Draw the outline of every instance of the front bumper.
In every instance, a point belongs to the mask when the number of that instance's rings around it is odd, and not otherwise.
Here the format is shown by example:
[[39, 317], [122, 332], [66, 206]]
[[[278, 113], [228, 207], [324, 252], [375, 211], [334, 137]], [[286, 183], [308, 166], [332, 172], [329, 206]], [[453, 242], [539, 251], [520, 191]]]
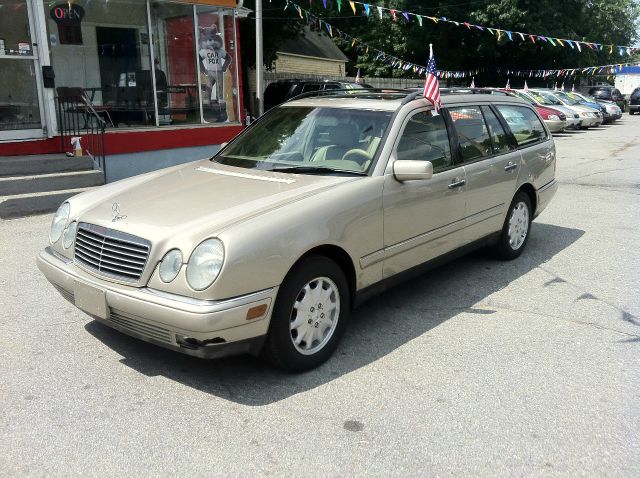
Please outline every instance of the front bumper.
[[600, 118], [595, 116], [591, 117], [585, 117], [581, 116], [582, 125], [580, 126], [585, 127], [589, 127], [596, 126], [602, 123], [602, 119], [600, 116]]
[[558, 121], [548, 120], [544, 120], [545, 123], [547, 127], [551, 133], [555, 133], [563, 131], [567, 126], [567, 121], [557, 120]]
[[579, 118], [567, 117], [567, 129], [578, 129], [582, 126], [582, 122]]
[[[272, 306], [279, 287], [275, 287], [226, 300], [198, 300], [145, 288], [135, 288], [102, 280], [75, 266], [72, 260], [64, 258], [47, 248], [37, 258], [38, 268], [60, 293], [63, 297], [100, 322], [129, 335], [175, 351], [203, 358], [212, 358], [243, 353], [259, 353], [268, 329]], [[255, 319], [247, 320], [249, 309], [264, 308], [264, 313]]]

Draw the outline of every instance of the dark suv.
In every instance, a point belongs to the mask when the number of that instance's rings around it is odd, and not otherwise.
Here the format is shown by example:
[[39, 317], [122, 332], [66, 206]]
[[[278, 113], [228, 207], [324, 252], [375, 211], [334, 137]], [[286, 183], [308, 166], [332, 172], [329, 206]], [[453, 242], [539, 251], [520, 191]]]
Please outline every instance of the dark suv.
[[640, 112], [640, 87], [634, 89], [630, 96], [629, 110], [629, 114], [632, 115], [638, 112]]
[[612, 86], [597, 86], [589, 88], [588, 93], [591, 96], [595, 97], [596, 99], [610, 101], [615, 102], [621, 109], [623, 113], [625, 109], [626, 102], [624, 97], [618, 89]]
[[370, 86], [351, 82], [329, 80], [288, 79], [277, 81], [268, 85], [265, 90], [264, 95], [264, 109], [266, 111], [292, 98], [301, 94], [314, 91], [325, 90], [360, 89], [367, 88], [371, 88]]

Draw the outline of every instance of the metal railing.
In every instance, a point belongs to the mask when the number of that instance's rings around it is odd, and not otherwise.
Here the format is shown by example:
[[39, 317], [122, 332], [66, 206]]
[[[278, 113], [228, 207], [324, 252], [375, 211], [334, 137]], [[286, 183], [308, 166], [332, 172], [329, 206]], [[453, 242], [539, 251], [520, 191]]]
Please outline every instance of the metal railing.
[[61, 138], [61, 151], [66, 152], [72, 151], [71, 137], [79, 137], [83, 153], [88, 155], [94, 163], [94, 169], [102, 171], [104, 182], [106, 183], [105, 141], [104, 136], [107, 123], [103, 117], [97, 112], [92, 103], [85, 94], [80, 94], [56, 97], [58, 121], [58, 126]]

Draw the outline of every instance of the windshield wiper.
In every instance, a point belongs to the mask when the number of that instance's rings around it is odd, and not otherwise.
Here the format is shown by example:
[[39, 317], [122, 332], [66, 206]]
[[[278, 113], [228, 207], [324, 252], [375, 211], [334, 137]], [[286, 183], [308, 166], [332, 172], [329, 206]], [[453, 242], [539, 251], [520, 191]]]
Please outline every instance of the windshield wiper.
[[269, 169], [270, 171], [281, 172], [297, 173], [302, 174], [335, 174], [335, 173], [356, 175], [365, 176], [368, 174], [361, 171], [346, 170], [329, 168], [325, 167], [303, 166], [289, 166], [287, 167], [278, 167]]

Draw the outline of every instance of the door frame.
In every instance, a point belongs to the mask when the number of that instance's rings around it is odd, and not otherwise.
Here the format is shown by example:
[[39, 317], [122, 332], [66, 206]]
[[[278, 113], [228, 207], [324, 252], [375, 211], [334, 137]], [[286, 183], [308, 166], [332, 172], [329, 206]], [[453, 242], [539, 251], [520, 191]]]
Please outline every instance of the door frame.
[[34, 73], [40, 118], [40, 128], [8, 130], [0, 131], [0, 141], [7, 141], [31, 139], [43, 139], [46, 135], [45, 130], [46, 126], [49, 122], [49, 112], [45, 105], [43, 94], [44, 89], [42, 76], [40, 67], [43, 46], [48, 54], [48, 46], [46, 38], [46, 24], [44, 37], [41, 31], [41, 23], [39, 14], [44, 13], [35, 11], [31, 0], [24, 0], [27, 10], [31, 47], [31, 55], [8, 55], [2, 56], [2, 60], [25, 61], [31, 61], [34, 68]]

